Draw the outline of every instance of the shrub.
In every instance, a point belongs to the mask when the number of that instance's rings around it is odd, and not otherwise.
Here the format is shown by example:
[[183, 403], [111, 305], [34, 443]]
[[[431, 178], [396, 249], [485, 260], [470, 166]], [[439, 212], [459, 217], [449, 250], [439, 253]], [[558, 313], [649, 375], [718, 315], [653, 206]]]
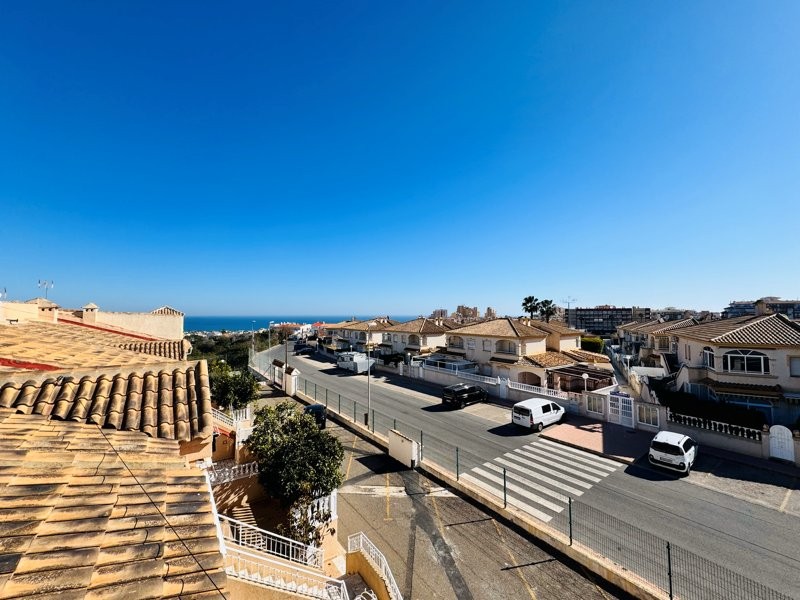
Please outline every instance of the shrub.
[[602, 353], [604, 348], [604, 341], [599, 337], [588, 336], [590, 337], [581, 337], [581, 348], [586, 351], [594, 352], [598, 353]]

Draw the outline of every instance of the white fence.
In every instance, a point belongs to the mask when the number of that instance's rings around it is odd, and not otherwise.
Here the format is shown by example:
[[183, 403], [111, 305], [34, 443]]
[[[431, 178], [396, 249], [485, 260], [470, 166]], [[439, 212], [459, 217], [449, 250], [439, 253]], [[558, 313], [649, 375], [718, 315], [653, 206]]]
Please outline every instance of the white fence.
[[209, 472], [209, 478], [212, 485], [215, 485], [232, 481], [242, 478], [251, 476], [258, 473], [258, 467], [256, 462], [240, 464], [232, 464], [227, 461], [224, 463], [216, 463]]
[[299, 567], [292, 567], [286, 564], [234, 548], [230, 548], [225, 558], [225, 572], [230, 576], [255, 582], [304, 597], [326, 600], [350, 600], [345, 582], [328, 578], [324, 574]]
[[227, 414], [215, 408], [212, 408], [213, 417], [223, 424], [227, 426], [232, 429], [236, 429], [235, 428], [234, 420]]
[[572, 394], [568, 392], [563, 392], [558, 390], [511, 381], [509, 379], [508, 384], [509, 388], [560, 399], [565, 400], [569, 400], [571, 396], [575, 396], [580, 399], [580, 394]]
[[348, 537], [348, 552], [354, 552], [359, 551], [363, 553], [371, 559], [377, 567], [387, 583], [390, 596], [393, 600], [402, 600], [402, 596], [387, 562], [384, 556], [362, 531]]
[[307, 545], [223, 515], [219, 515], [219, 520], [222, 526], [224, 538], [228, 541], [241, 546], [250, 548], [285, 559], [292, 562], [297, 562], [321, 570], [323, 561], [323, 549]]

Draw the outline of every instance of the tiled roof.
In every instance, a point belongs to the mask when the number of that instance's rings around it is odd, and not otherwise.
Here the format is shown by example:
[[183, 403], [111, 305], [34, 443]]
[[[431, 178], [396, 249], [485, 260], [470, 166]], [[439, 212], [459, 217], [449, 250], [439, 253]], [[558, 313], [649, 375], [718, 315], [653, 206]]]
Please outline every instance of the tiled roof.
[[519, 320], [509, 318], [505, 317], [482, 322], [461, 327], [452, 331], [452, 333], [459, 335], [489, 336], [494, 337], [519, 338], [544, 338], [548, 333], [538, 328], [526, 325]]
[[655, 319], [648, 321], [635, 321], [618, 326], [617, 328], [629, 332], [638, 332], [643, 328], [655, 325], [663, 324], [664, 322], [659, 319]]
[[[375, 320], [356, 321], [346, 322], [346, 324], [338, 324], [329, 328], [343, 329], [347, 330], [356, 331], [380, 331], [384, 330], [391, 326], [398, 325], [398, 322], [390, 319], [385, 321]], [[375, 325], [369, 326], [369, 323], [375, 323]]]
[[169, 306], [166, 305], [151, 311], [151, 314], [169, 315], [176, 316], [185, 316], [183, 312], [180, 311]]
[[643, 326], [636, 328], [636, 333], [649, 334], [658, 334], [676, 330], [691, 326], [697, 325], [698, 321], [693, 318], [684, 319], [671, 321], [650, 323], [644, 324]]
[[203, 360], [190, 363], [175, 363], [161, 368], [114, 371], [71, 371], [64, 374], [53, 372], [3, 374], [0, 384], [0, 408], [12, 408], [21, 413], [41, 415], [54, 419], [96, 424], [106, 428], [127, 431], [141, 431], [149, 436], [184, 441], [208, 438], [213, 432], [213, 423], [207, 363]]
[[603, 363], [610, 363], [610, 360], [608, 356], [604, 354], [592, 352], [580, 349], [574, 349], [572, 350], [563, 350], [562, 353], [567, 356], [575, 359], [580, 362]]
[[[31, 321], [14, 325], [0, 325], [0, 357], [24, 361], [44, 363], [65, 369], [70, 368], [159, 364], [171, 359], [177, 360], [183, 350], [183, 340], [174, 342], [125, 335], [117, 332], [104, 331], [67, 322], [51, 323]], [[149, 349], [151, 353], [133, 352], [133, 348]], [[166, 356], [153, 354], [163, 351]], [[141, 342], [155, 342], [145, 345]]]
[[383, 331], [390, 332], [396, 332], [420, 334], [429, 334], [440, 335], [450, 330], [452, 328], [437, 324], [434, 320], [422, 317], [420, 318], [387, 327]]
[[792, 321], [780, 314], [756, 316], [749, 315], [735, 318], [718, 320], [700, 324], [682, 329], [679, 336], [722, 345], [767, 346], [800, 346], [800, 324]]
[[223, 597], [227, 585], [207, 480], [201, 470], [187, 467], [175, 441], [152, 439], [138, 433], [103, 431], [92, 425], [47, 420], [44, 416], [16, 414], [0, 409], [0, 598], [94, 599], [133, 598]]
[[576, 360], [559, 352], [548, 351], [543, 353], [523, 357], [524, 364], [528, 364], [542, 368], [547, 368], [563, 366], [575, 364]]
[[547, 322], [540, 320], [527, 320], [522, 320], [530, 325], [549, 333], [555, 333], [562, 337], [578, 337], [584, 334], [580, 331], [572, 328], [555, 321]]

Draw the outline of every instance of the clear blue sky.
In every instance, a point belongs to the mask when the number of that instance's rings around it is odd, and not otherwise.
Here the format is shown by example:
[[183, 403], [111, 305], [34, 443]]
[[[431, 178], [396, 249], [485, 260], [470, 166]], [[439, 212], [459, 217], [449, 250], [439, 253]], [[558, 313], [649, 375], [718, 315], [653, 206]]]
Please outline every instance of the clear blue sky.
[[576, 305], [677, 306], [719, 310], [731, 300], [773, 295], [800, 297], [800, 32], [800, 2], [319, 2], [18, 2], [0, 3], [0, 285], [12, 300], [35, 297], [39, 278], [56, 281], [49, 297], [70, 308], [92, 300], [106, 310], [145, 310], [167, 303], [192, 314], [417, 314], [464, 304], [520, 315], [522, 297], [577, 298]]

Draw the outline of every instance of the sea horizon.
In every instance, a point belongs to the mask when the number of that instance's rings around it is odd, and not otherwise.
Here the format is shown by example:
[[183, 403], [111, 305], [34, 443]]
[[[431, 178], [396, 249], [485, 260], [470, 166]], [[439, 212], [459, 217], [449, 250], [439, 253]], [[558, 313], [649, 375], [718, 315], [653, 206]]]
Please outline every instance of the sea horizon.
[[[336, 323], [354, 318], [359, 320], [373, 319], [375, 315], [362, 316], [358, 315], [254, 315], [248, 316], [204, 315], [188, 316], [184, 316], [184, 329], [187, 333], [192, 332], [223, 331], [246, 331], [267, 329], [271, 320], [274, 324], [283, 323], [309, 324], [317, 322]], [[391, 319], [402, 322], [417, 319], [419, 315], [410, 316], [406, 315], [388, 315]]]

